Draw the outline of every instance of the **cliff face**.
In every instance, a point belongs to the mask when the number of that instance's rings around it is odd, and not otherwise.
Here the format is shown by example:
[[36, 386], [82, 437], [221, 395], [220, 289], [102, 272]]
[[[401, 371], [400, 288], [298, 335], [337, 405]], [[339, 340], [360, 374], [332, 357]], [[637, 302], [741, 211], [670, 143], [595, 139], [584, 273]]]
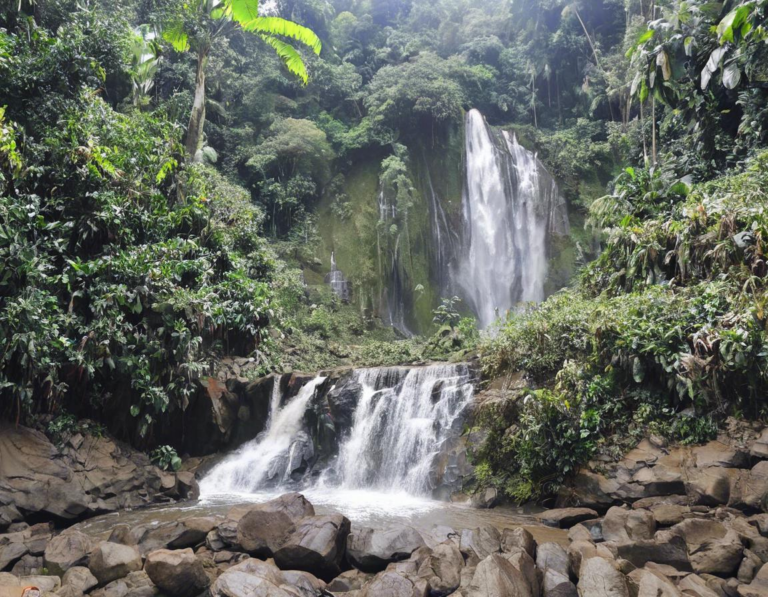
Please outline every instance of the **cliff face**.
[[[406, 164], [410, 198], [406, 205], [399, 193], [388, 191], [381, 182], [383, 164], [389, 152], [360, 154], [344, 176], [343, 192], [347, 199], [347, 209], [339, 212], [336, 193], [326, 193], [317, 209], [318, 227], [321, 238], [320, 260], [322, 273], [330, 271], [332, 253], [338, 268], [349, 281], [353, 302], [364, 312], [391, 324], [405, 335], [427, 333], [432, 325], [432, 311], [444, 297], [462, 293], [455, 279], [456, 263], [466, 250], [464, 212], [466, 169], [465, 132], [463, 126], [456, 126], [433, 139], [423, 135], [408, 143]], [[575, 235], [551, 234], [547, 240], [548, 275], [544, 293], [550, 294], [567, 284], [575, 270], [585, 243], [577, 244], [583, 225], [582, 215], [568, 212]], [[307, 274], [308, 284], [322, 284], [322, 276], [316, 271]]]

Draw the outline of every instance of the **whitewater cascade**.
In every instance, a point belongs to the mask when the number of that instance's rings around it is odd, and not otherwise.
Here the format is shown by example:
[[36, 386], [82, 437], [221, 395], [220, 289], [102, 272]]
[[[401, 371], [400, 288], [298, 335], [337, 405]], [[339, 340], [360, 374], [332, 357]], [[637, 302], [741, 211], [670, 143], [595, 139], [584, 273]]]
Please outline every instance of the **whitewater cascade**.
[[200, 483], [201, 493], [205, 494], [228, 493], [248, 493], [260, 489], [267, 480], [278, 486], [288, 481], [294, 468], [293, 461], [301, 447], [306, 444], [307, 437], [303, 427], [303, 419], [308, 406], [315, 394], [317, 387], [327, 378], [316, 377], [301, 388], [299, 392], [290, 402], [281, 407], [281, 399], [279, 377], [275, 381], [270, 402], [270, 411], [266, 430], [216, 466]]
[[331, 270], [325, 277], [325, 282], [330, 286], [332, 291], [342, 302], [349, 303], [351, 298], [351, 291], [349, 283], [346, 279], [342, 272], [338, 269], [335, 257], [335, 252], [331, 252]]
[[521, 302], [540, 302], [544, 297], [544, 285], [547, 275], [547, 241], [551, 233], [567, 234], [568, 228], [566, 206], [554, 180], [534, 154], [522, 147], [514, 136], [491, 129], [479, 111], [471, 110], [466, 117], [466, 177], [463, 201], [464, 236], [462, 249], [453, 275], [462, 294], [477, 315], [481, 327], [485, 328]]
[[[294, 397], [282, 406], [279, 379], [274, 384], [266, 430], [222, 461], [201, 482], [201, 494], [207, 496], [219, 494], [248, 493], [290, 486], [348, 489], [400, 490], [413, 495], [428, 496], [433, 488], [430, 476], [437, 462], [446, 463], [445, 448], [461, 434], [464, 414], [473, 397], [473, 378], [466, 364], [406, 368], [402, 367], [359, 369], [352, 372], [323, 395], [317, 391], [327, 378], [318, 377], [305, 384]], [[306, 421], [309, 411], [316, 412], [333, 401], [348, 405], [347, 422], [340, 426], [341, 416], [336, 420], [338, 440], [331, 454], [320, 455], [311, 450], [311, 464], [307, 466], [307, 447], [314, 444]]]
[[340, 486], [349, 489], [374, 488], [384, 490], [397, 488], [414, 495], [425, 495], [429, 489], [429, 472], [443, 442], [454, 432], [461, 430], [462, 416], [474, 394], [467, 365], [437, 365], [428, 367], [399, 370], [405, 375], [393, 380], [393, 369], [363, 369], [355, 371], [355, 380], [362, 386], [349, 437], [341, 444], [336, 472]]

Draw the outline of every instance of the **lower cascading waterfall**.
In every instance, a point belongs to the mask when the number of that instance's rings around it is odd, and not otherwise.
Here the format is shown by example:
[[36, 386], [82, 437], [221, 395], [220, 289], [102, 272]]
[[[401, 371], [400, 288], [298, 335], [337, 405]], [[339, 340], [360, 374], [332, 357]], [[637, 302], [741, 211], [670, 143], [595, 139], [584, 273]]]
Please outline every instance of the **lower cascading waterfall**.
[[[318, 471], [311, 483], [323, 488], [393, 490], [426, 497], [431, 492], [430, 471], [445, 442], [460, 435], [465, 411], [473, 397], [473, 379], [468, 366], [463, 364], [406, 368], [376, 368], [354, 370], [350, 382], [358, 391], [350, 428], [344, 432], [337, 446], [338, 454], [331, 458], [326, 470]], [[306, 412], [311, 409], [319, 386], [325, 381], [325, 377], [317, 377], [303, 386], [296, 396], [281, 407], [279, 378], [275, 382], [266, 430], [219, 463], [200, 483], [202, 496], [257, 492], [265, 489], [296, 488], [296, 481], [291, 477], [293, 454], [307, 445]]]
[[441, 444], [462, 420], [462, 414], [474, 395], [467, 365], [437, 365], [429, 367], [409, 369], [396, 385], [389, 387], [381, 381], [391, 377], [390, 371], [383, 369], [357, 370], [356, 377], [362, 388], [349, 437], [341, 444], [336, 472], [340, 486], [350, 489], [374, 488], [384, 490], [396, 488], [415, 495], [423, 495], [429, 492], [429, 473], [434, 456], [438, 453]]
[[280, 380], [276, 377], [270, 403], [270, 412], [266, 430], [261, 434], [246, 444], [215, 467], [211, 471], [200, 483], [201, 494], [236, 493], [246, 493], [261, 490], [267, 481], [279, 485], [289, 480], [292, 456], [297, 447], [297, 441], [304, 440], [303, 419], [308, 406], [315, 394], [316, 389], [327, 378], [316, 377], [301, 388], [298, 394], [284, 406], [280, 407]]

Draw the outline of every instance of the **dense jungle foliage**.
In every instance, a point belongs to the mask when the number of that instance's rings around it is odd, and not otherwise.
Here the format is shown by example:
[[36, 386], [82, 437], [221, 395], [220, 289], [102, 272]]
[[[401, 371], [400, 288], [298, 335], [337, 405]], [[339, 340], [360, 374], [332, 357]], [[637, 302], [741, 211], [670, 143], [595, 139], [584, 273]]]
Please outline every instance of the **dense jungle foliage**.
[[[254, 356], [259, 374], [278, 369], [405, 363], [478, 354], [491, 378], [523, 371], [528, 389], [512, 402], [483, 414], [492, 436], [477, 455], [479, 484], [492, 484], [518, 500], [549, 494], [578, 466], [600, 451], [615, 453], [648, 431], [683, 443], [707, 439], [728, 414], [763, 417], [766, 371], [764, 227], [768, 122], [768, 53], [765, 0], [277, 0], [260, 6], [253, 0], [3, 0], [0, 4], [0, 415], [20, 421], [70, 412], [108, 421], [112, 412], [129, 412], [134, 423], [120, 435], [154, 448], [153, 429], [171, 413], [184, 409], [199, 377], [212, 372], [220, 355]], [[379, 257], [412, 261], [419, 238], [412, 219], [423, 166], [451, 153], [467, 109], [479, 108], [491, 123], [512, 131], [548, 165], [569, 203], [577, 262], [584, 267], [573, 284], [541, 304], [512, 314], [483, 340], [457, 300], [437, 298], [430, 280], [419, 281], [412, 292], [435, 323], [427, 336], [403, 340], [371, 303], [340, 301], [324, 283], [321, 217], [343, 223], [357, 219], [359, 170], [369, 167], [393, 214], [373, 230]], [[345, 271], [356, 296], [376, 275], [367, 271]]]

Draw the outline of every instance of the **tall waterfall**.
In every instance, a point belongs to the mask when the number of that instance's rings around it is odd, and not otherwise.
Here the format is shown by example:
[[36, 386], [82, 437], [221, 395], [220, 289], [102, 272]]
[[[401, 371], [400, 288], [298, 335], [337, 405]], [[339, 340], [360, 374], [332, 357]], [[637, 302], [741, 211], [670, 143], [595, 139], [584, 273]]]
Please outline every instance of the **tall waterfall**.
[[428, 494], [429, 471], [442, 443], [453, 433], [461, 430], [462, 416], [473, 395], [473, 390], [467, 365], [436, 365], [429, 367], [408, 369], [403, 378], [392, 384], [392, 369], [363, 369], [355, 372], [356, 381], [361, 385], [361, 391], [349, 436], [340, 447], [337, 472], [340, 485], [349, 489], [376, 488], [384, 490], [398, 488], [414, 495]]
[[466, 178], [463, 202], [464, 234], [463, 247], [454, 276], [463, 295], [475, 312], [482, 327], [486, 327], [520, 302], [538, 302], [544, 299], [544, 285], [547, 274], [547, 239], [551, 232], [567, 233], [568, 225], [565, 204], [552, 177], [532, 153], [520, 146], [515, 137], [491, 129], [479, 111], [471, 110], [466, 117]]
[[[443, 454], [447, 445], [461, 435], [464, 414], [473, 397], [473, 378], [467, 364], [452, 364], [408, 368], [396, 367], [355, 370], [341, 379], [324, 395], [317, 392], [326, 378], [318, 377], [305, 384], [294, 398], [282, 405], [279, 379], [274, 383], [267, 429], [217, 465], [201, 482], [201, 495], [248, 493], [289, 486], [321, 489], [399, 491], [418, 496], [430, 496], [433, 470]], [[331, 452], [318, 459], [313, 447], [320, 444], [306, 422], [334, 403], [344, 412], [335, 419], [337, 440]], [[310, 467], [327, 467], [313, 472], [306, 465]]]

